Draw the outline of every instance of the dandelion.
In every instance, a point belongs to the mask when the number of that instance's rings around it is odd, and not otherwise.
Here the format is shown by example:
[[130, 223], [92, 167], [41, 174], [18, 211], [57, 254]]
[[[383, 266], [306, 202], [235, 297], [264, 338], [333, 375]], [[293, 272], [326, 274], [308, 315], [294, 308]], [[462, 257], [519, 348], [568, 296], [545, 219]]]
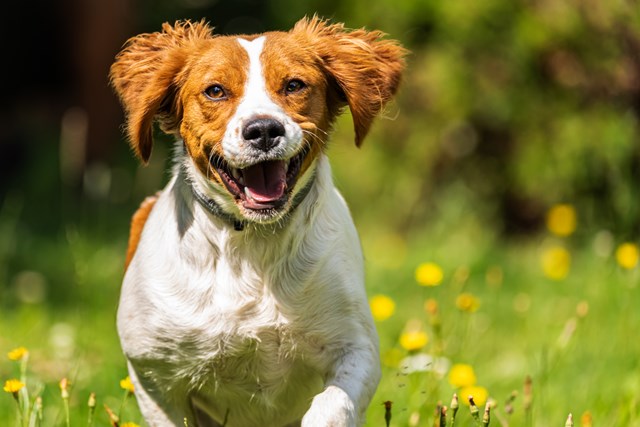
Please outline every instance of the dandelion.
[[126, 402], [129, 397], [133, 395], [134, 391], [134, 386], [130, 378], [130, 376], [126, 376], [124, 379], [120, 380], [120, 387], [124, 390], [124, 394], [118, 411], [118, 420], [122, 417], [123, 410]]
[[620, 245], [617, 249], [615, 255], [617, 263], [623, 268], [629, 270], [635, 268], [638, 264], [640, 257], [640, 252], [637, 244], [627, 242]]
[[454, 392], [450, 406], [450, 408], [452, 413], [451, 418], [451, 426], [453, 426], [455, 422], [455, 418], [459, 407], [459, 403], [457, 394], [455, 393]]
[[119, 425], [121, 427], [140, 427], [139, 425], [133, 422], [126, 422]]
[[69, 397], [69, 391], [70, 381], [66, 378], [64, 378], [60, 381], [59, 386], [61, 391], [61, 395], [63, 402], [65, 413], [65, 418], [66, 426], [69, 427], [70, 425]]
[[571, 413], [570, 412], [566, 420], [565, 427], [572, 427], [574, 426], [573, 417]]
[[477, 311], [480, 305], [479, 299], [473, 295], [469, 293], [461, 293], [456, 299], [456, 306], [459, 310], [464, 312], [471, 313]]
[[555, 280], [562, 280], [568, 275], [571, 263], [571, 255], [566, 249], [560, 246], [554, 246], [544, 251], [542, 255], [542, 267], [544, 275], [549, 278]]
[[400, 337], [400, 345], [405, 349], [409, 351], [413, 351], [418, 350], [422, 348], [427, 344], [428, 340], [427, 334], [424, 331], [419, 330], [415, 331], [411, 331], [403, 332]]
[[68, 399], [69, 398], [69, 394], [68, 390], [71, 383], [67, 378], [62, 378], [59, 383], [60, 391], [61, 389], [61, 393], [63, 400], [64, 398]]
[[104, 408], [109, 418], [109, 421], [112, 427], [118, 427], [120, 419], [118, 415], [116, 415], [110, 407], [105, 404], [104, 403]]
[[490, 423], [490, 413], [491, 407], [490, 402], [487, 402], [484, 412], [482, 422], [484, 427], [488, 427]]
[[467, 402], [470, 407], [470, 411], [471, 415], [476, 422], [476, 426], [478, 424], [479, 418], [479, 409], [476, 404], [473, 395], [469, 395], [468, 398], [468, 402]]
[[546, 224], [549, 231], [558, 236], [563, 237], [571, 235], [576, 229], [577, 218], [575, 208], [569, 204], [558, 204], [551, 207], [547, 213]]
[[[479, 386], [470, 386], [460, 389], [460, 395], [472, 397], [475, 403], [480, 406], [484, 405], [487, 401], [488, 397], [488, 392], [486, 388]], [[466, 400], [463, 400], [464, 403], [470, 403]]]
[[22, 359], [28, 357], [28, 350], [24, 347], [21, 346], [9, 351], [7, 355], [10, 360], [15, 361], [17, 361], [24, 360]]
[[446, 423], [447, 407], [445, 406], [441, 406], [440, 409], [439, 414], [437, 414], [437, 415], [439, 419], [439, 427], [446, 427]]
[[88, 400], [87, 405], [89, 409], [88, 421], [87, 425], [90, 427], [93, 426], [95, 411], [97, 405], [96, 394], [93, 392], [91, 392]]
[[24, 383], [17, 379], [10, 379], [5, 382], [3, 389], [5, 392], [13, 394], [16, 399], [17, 395], [20, 390], [25, 387]]
[[454, 364], [449, 371], [448, 380], [451, 385], [456, 388], [473, 386], [476, 382], [476, 376], [474, 370], [472, 366], [468, 364]]
[[120, 387], [129, 393], [134, 393], [134, 386], [129, 376], [128, 376], [121, 380], [120, 381]]
[[379, 294], [372, 297], [369, 302], [371, 311], [374, 319], [377, 321], [383, 321], [387, 319], [393, 315], [395, 311], [395, 302], [388, 296]]
[[442, 281], [444, 276], [443, 271], [440, 266], [431, 262], [421, 264], [416, 268], [415, 275], [416, 281], [423, 286], [438, 286]]
[[591, 412], [587, 411], [582, 414], [580, 423], [581, 427], [592, 427], [593, 425], [592, 417]]

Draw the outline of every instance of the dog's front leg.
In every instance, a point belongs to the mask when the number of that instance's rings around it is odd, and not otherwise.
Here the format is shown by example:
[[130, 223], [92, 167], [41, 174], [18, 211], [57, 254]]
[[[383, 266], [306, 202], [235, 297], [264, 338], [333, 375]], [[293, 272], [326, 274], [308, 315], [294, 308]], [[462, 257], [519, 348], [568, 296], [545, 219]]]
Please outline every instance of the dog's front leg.
[[145, 386], [133, 365], [129, 361], [128, 366], [129, 375], [134, 387], [134, 391], [139, 408], [147, 424], [151, 427], [160, 427], [183, 426], [185, 419], [190, 420], [188, 413], [183, 406], [182, 408], [174, 402], [170, 404], [167, 399], [166, 390], [154, 390], [154, 387]]
[[377, 345], [371, 343], [367, 346], [348, 349], [336, 362], [326, 381], [326, 386], [323, 392], [315, 396], [309, 409], [302, 420], [302, 427], [347, 427], [358, 426], [364, 423], [366, 410], [370, 401], [374, 394], [381, 376], [378, 355]]

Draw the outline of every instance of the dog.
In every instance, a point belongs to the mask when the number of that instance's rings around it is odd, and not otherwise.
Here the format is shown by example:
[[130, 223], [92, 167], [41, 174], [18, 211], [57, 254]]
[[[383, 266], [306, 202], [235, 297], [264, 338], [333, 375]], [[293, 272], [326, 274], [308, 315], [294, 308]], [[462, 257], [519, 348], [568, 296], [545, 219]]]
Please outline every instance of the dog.
[[151, 155], [154, 123], [176, 139], [173, 176], [161, 192], [145, 200], [132, 219], [126, 265], [117, 316], [117, 328], [141, 412], [150, 426], [356, 426], [364, 423], [365, 412], [380, 379], [378, 339], [364, 289], [363, 258], [358, 236], [346, 204], [334, 186], [326, 153], [328, 135], [337, 116], [348, 107], [352, 114], [356, 145], [361, 145], [374, 119], [397, 91], [405, 64], [406, 49], [379, 31], [352, 30], [316, 17], [300, 19], [290, 31], [238, 36], [214, 35], [206, 22], [180, 21], [162, 26], [162, 31], [135, 36], [126, 43], [110, 69], [110, 80], [125, 110], [127, 135], [134, 153], [145, 164]]

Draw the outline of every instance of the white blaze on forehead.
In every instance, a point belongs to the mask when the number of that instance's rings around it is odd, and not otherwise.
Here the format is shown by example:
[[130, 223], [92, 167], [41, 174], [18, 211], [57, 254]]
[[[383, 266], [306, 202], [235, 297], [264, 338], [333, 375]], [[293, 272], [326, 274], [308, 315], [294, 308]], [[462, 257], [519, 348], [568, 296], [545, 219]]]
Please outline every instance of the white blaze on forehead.
[[249, 41], [238, 37], [238, 42], [246, 51], [249, 57], [249, 64], [248, 77], [245, 85], [244, 96], [237, 110], [241, 117], [246, 117], [250, 115], [276, 113], [283, 113], [282, 109], [272, 101], [268, 94], [263, 73], [263, 65], [260, 58], [263, 48], [265, 40], [264, 36]]
[[271, 97], [267, 89], [263, 70], [269, 64], [262, 64], [261, 57], [266, 38], [262, 36], [250, 41], [242, 38], [237, 39], [238, 43], [247, 53], [249, 61], [244, 88], [244, 93], [234, 113], [229, 122], [221, 144], [226, 160], [236, 167], [256, 163], [256, 153], [250, 144], [246, 144], [242, 136], [242, 130], [248, 122], [258, 117], [268, 117], [278, 121], [283, 124], [285, 131], [284, 139], [269, 153], [275, 158], [290, 158], [298, 151], [303, 141], [302, 129]]

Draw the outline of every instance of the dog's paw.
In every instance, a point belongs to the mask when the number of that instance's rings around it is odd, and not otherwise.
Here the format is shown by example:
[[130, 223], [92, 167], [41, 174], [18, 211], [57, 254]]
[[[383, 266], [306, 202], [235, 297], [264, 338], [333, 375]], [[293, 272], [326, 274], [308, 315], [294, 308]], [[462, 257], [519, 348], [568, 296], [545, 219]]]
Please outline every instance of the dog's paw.
[[357, 426], [357, 415], [355, 405], [346, 393], [341, 389], [335, 386], [330, 386], [321, 393], [315, 396], [309, 409], [302, 419], [301, 427], [353, 427]]

